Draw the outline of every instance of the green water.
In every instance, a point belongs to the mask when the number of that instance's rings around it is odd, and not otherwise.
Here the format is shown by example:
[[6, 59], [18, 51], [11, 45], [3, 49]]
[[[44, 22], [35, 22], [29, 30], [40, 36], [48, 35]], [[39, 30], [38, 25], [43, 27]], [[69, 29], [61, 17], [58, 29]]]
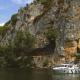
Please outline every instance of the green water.
[[5, 69], [1, 70], [0, 71], [0, 80], [80, 80], [80, 75], [78, 74], [54, 74], [52, 71], [48, 70], [31, 70], [29, 69], [25, 70], [11, 69], [3, 70]]

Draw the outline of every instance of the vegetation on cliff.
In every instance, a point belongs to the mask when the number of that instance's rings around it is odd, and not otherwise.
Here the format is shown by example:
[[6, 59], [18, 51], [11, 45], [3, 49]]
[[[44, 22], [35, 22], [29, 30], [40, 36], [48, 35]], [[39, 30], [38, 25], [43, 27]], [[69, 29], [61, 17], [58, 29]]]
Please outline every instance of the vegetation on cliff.
[[44, 5], [45, 8], [48, 8], [51, 4], [52, 0], [35, 0], [38, 2]]
[[17, 20], [17, 14], [13, 14], [15, 15], [12, 15], [11, 20], [11, 24], [14, 25], [16, 24]]
[[7, 29], [8, 31], [10, 27], [6, 25], [2, 26], [0, 28], [0, 36], [3, 37], [4, 37], [5, 33], [6, 35]]
[[58, 34], [59, 34], [57, 30], [52, 28], [49, 28], [45, 34], [48, 40], [53, 40], [57, 38]]
[[[34, 47], [35, 42], [35, 38], [28, 32], [24, 32], [21, 31], [17, 32], [17, 34], [13, 43], [14, 44], [10, 44], [7, 46], [2, 47], [4, 46], [0, 46], [0, 57], [3, 57], [1, 58], [0, 59], [1, 62], [2, 60], [2, 64], [0, 64], [0, 65], [6, 67], [4, 66], [8, 67], [12, 67], [10, 66], [14, 67], [18, 67], [25, 66], [25, 63], [27, 66], [27, 64], [31, 65], [31, 63], [29, 63], [33, 60], [32, 59], [28, 59], [31, 57], [25, 58], [25, 61], [24, 58], [25, 57], [29, 54], [30, 50]], [[20, 58], [18, 61], [19, 56]], [[27, 63], [26, 61], [27, 59]]]
[[[12, 24], [13, 25], [15, 25], [17, 21], [17, 14], [15, 14], [13, 15], [12, 16], [10, 21], [9, 19], [8, 23], [7, 21], [4, 26], [0, 26], [0, 36], [3, 37], [4, 37], [7, 32], [10, 28]], [[10, 25], [10, 24], [11, 24], [11, 25]]]

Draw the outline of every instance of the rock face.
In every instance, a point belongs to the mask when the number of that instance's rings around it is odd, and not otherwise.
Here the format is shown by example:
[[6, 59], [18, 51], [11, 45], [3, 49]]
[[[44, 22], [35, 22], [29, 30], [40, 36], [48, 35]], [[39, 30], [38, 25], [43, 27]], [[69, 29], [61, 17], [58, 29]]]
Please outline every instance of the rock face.
[[[58, 17], [60, 21], [58, 21], [57, 25], [59, 22], [59, 25], [61, 28], [60, 27], [61, 31], [60, 30], [61, 33], [58, 40], [60, 40], [56, 43], [60, 44], [58, 45], [59, 49], [60, 49], [62, 50], [57, 50], [61, 55], [61, 52], [65, 54], [66, 56], [64, 57], [68, 59], [67, 60], [69, 59], [69, 61], [74, 61], [74, 56], [72, 60], [71, 54], [72, 56], [77, 53], [77, 46], [78, 48], [77, 43], [78, 45], [77, 40], [79, 40], [80, 34], [79, 29], [80, 31], [79, 20], [79, 9], [80, 9], [79, 5], [80, 1], [78, 0], [74, 1], [76, 0], [70, 0], [72, 1], [68, 0], [64, 1], [66, 0], [61, 0], [64, 2], [62, 3], [61, 4], [62, 8], [60, 9], [59, 14], [60, 18]], [[60, 43], [58, 42], [60, 41]]]
[[[50, 6], [45, 9], [43, 4], [36, 2], [33, 3], [29, 5], [26, 5], [25, 9], [26, 10], [22, 12], [21, 10], [18, 11], [17, 20], [16, 24], [15, 25], [9, 24], [11, 27], [6, 33], [6, 34], [1, 40], [0, 45], [4, 46], [9, 44], [9, 42], [10, 40], [12, 45], [17, 31], [22, 30], [23, 32], [28, 31], [37, 38], [36, 39], [35, 49], [38, 48], [43, 48], [48, 42], [48, 40], [47, 40], [45, 35], [44, 34], [48, 28], [52, 27], [53, 29], [58, 31], [59, 34], [58, 35], [55, 42], [56, 42], [56, 45], [55, 50], [50, 58], [49, 56], [48, 59], [46, 62], [46, 60], [45, 57], [48, 58], [47, 57], [46, 55], [45, 56], [38, 56], [33, 58], [35, 63], [39, 67], [43, 65], [43, 61], [45, 61], [45, 66], [47, 61], [48, 63], [48, 60], [50, 62], [49, 65], [51, 65], [55, 63], [60, 63], [60, 62], [62, 63], [66, 61], [71, 62], [75, 60], [75, 56], [74, 56], [77, 52], [77, 47], [80, 48], [80, 39], [79, 41], [80, 35], [80, 1], [78, 0], [53, 0], [50, 5]], [[38, 63], [40, 62], [41, 64]], [[42, 62], [41, 60], [42, 58]]]

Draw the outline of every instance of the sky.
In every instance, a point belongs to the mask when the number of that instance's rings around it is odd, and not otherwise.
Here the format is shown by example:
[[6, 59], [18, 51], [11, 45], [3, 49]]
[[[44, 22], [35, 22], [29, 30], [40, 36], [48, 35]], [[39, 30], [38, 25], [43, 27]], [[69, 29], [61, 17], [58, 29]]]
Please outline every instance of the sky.
[[19, 10], [20, 8], [25, 6], [27, 3], [30, 3], [34, 0], [0, 0], [0, 26], [7, 22], [8, 21], [9, 21], [12, 15], [18, 12], [18, 8]]

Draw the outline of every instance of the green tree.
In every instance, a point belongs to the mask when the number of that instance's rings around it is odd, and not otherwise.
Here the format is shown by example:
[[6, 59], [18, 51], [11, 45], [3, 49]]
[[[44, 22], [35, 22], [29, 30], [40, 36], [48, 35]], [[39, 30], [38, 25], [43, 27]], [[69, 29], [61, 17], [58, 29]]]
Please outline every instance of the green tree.
[[45, 34], [48, 40], [53, 40], [57, 38], [58, 34], [59, 34], [57, 29], [53, 29], [51, 27], [50, 30], [49, 28]]
[[18, 31], [14, 41], [15, 50], [18, 52], [24, 52], [22, 53], [26, 52], [34, 47], [35, 41], [35, 37], [28, 32], [26, 32]]
[[45, 35], [48, 41], [48, 44], [46, 45], [45, 46], [47, 50], [48, 50], [51, 55], [52, 52], [53, 54], [56, 46], [56, 39], [58, 35], [58, 31], [56, 29], [50, 28], [46, 31]]

